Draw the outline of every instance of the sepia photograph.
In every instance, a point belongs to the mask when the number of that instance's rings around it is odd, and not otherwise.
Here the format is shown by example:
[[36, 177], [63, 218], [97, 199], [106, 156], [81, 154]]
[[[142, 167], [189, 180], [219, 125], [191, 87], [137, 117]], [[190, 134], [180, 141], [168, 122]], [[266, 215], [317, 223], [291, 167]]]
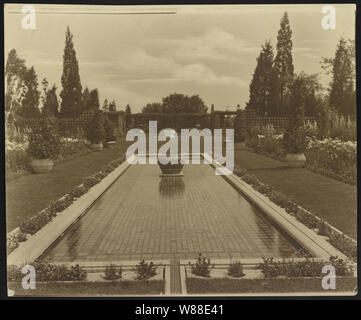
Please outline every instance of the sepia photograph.
[[[8, 298], [25, 297], [149, 297], [163, 299], [170, 297], [292, 297], [333, 296], [354, 297], [357, 293], [357, 159], [356, 74], [356, 4], [325, 4], [103, 5], [99, 4], [4, 4], [4, 115], [6, 238], [6, 289]], [[210, 306], [184, 304], [176, 310], [140, 305], [132, 312], [136, 315], [166, 315], [223, 314], [223, 305], [218, 303]]]

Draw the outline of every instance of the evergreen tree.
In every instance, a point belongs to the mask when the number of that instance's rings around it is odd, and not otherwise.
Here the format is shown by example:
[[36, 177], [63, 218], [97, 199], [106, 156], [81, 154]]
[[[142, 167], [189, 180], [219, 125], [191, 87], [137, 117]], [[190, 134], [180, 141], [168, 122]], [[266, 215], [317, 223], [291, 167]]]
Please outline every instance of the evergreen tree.
[[110, 104], [109, 107], [109, 111], [116, 111], [116, 103], [114, 99]]
[[5, 68], [6, 83], [5, 92], [5, 109], [6, 113], [11, 113], [13, 119], [16, 114], [19, 111], [24, 94], [25, 89], [24, 78], [26, 71], [25, 60], [19, 58], [14, 48], [9, 53]]
[[270, 41], [266, 41], [262, 48], [261, 52], [257, 59], [257, 63], [250, 86], [250, 97], [249, 101], [246, 106], [247, 111], [248, 110], [252, 109], [257, 115], [262, 116], [266, 115], [266, 112], [269, 115], [274, 115], [274, 111], [271, 104], [271, 95], [273, 75], [273, 49]]
[[99, 110], [100, 108], [99, 98], [98, 91], [97, 89], [94, 89], [90, 91], [90, 109], [93, 110]]
[[127, 104], [125, 111], [126, 114], [131, 114], [131, 108], [129, 104]]
[[212, 104], [211, 107], [211, 112], [212, 114], [215, 110], [214, 104]]
[[21, 104], [19, 112], [19, 116], [26, 118], [36, 118], [40, 116], [40, 111], [38, 107], [40, 99], [40, 92], [38, 89], [38, 85], [37, 76], [34, 68], [32, 67], [25, 72], [24, 79], [25, 90]]
[[67, 26], [65, 45], [63, 57], [63, 73], [61, 79], [63, 89], [60, 94], [61, 100], [61, 116], [66, 117], [73, 118], [79, 116], [82, 110], [82, 88], [80, 80], [78, 62], [77, 60], [73, 42], [73, 36], [70, 30]]
[[89, 110], [91, 108], [91, 104], [90, 93], [88, 87], [86, 87], [83, 91], [82, 97], [83, 111]]
[[57, 88], [55, 84], [54, 84], [51, 89], [47, 90], [45, 98], [43, 107], [42, 112], [43, 115], [49, 117], [57, 117], [59, 112], [59, 105], [56, 93]]
[[356, 96], [354, 88], [354, 77], [355, 69], [353, 65], [354, 51], [354, 47], [348, 45], [345, 39], [341, 38], [337, 47], [334, 59], [331, 61], [332, 65], [332, 79], [330, 88], [329, 101], [331, 107], [338, 112], [346, 117], [349, 115], [356, 115]]
[[277, 52], [275, 57], [273, 70], [274, 70], [272, 83], [273, 81], [274, 89], [271, 90], [272, 96], [271, 98], [273, 107], [275, 109], [274, 114], [282, 116], [287, 115], [285, 110], [287, 107], [287, 100], [289, 100], [289, 94], [290, 86], [292, 83], [294, 71], [292, 52], [293, 43], [292, 42], [292, 31], [290, 27], [287, 11], [281, 19], [280, 28], [277, 38]]
[[103, 103], [103, 108], [102, 106], [103, 111], [109, 111], [109, 106], [108, 101], [106, 98]]

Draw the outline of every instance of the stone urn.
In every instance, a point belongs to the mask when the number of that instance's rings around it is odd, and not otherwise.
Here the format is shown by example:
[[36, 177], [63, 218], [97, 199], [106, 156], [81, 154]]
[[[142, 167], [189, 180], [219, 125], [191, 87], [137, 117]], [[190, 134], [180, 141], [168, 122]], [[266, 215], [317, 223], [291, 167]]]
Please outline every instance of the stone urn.
[[304, 167], [306, 160], [305, 154], [304, 153], [300, 153], [294, 154], [296, 153], [290, 153], [286, 155], [285, 160], [286, 164], [290, 167], [295, 168], [300, 168]]
[[46, 173], [52, 170], [53, 166], [53, 161], [50, 159], [35, 159], [31, 162], [31, 166], [35, 174], [36, 173]]
[[103, 149], [103, 144], [101, 143], [95, 143], [97, 144], [93, 143], [95, 144], [91, 144], [91, 149], [94, 151], [102, 151]]
[[158, 159], [158, 164], [161, 170], [163, 175], [179, 175], [181, 172], [184, 165], [179, 158], [177, 164], [173, 164], [169, 162], [168, 164], [162, 164]]

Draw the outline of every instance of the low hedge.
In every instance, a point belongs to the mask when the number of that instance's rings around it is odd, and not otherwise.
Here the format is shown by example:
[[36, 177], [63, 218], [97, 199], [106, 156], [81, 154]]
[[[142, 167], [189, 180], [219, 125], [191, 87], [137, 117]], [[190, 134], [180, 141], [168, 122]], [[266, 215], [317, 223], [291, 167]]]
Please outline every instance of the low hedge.
[[[36, 275], [36, 281], [81, 281], [86, 279], [87, 275], [86, 271], [78, 265], [68, 267], [64, 265], [51, 264], [47, 262], [35, 262], [31, 264], [35, 269]], [[7, 280], [19, 282], [23, 279], [24, 275], [21, 271], [22, 267], [18, 267], [13, 265], [9, 265], [7, 269]]]
[[263, 258], [263, 262], [257, 266], [262, 272], [266, 278], [273, 278], [281, 276], [290, 277], [318, 277], [322, 276], [322, 268], [326, 265], [331, 265], [335, 268], [336, 276], [353, 276], [353, 267], [345, 261], [336, 257], [330, 257], [329, 261], [322, 261], [310, 259], [306, 259], [303, 261], [284, 260], [275, 262], [272, 257], [270, 258]]
[[324, 220], [313, 215], [293, 201], [289, 199], [286, 195], [276, 190], [271, 186], [265, 184], [256, 177], [249, 174], [242, 170], [236, 169], [235, 174], [248, 184], [252, 185], [253, 188], [267, 197], [273, 202], [281, 207], [288, 213], [294, 216], [299, 221], [309, 228], [312, 229], [319, 228], [319, 234], [324, 235], [329, 237], [329, 241], [333, 246], [352, 259], [357, 260], [357, 243], [341, 233], [335, 232], [330, 226], [326, 224]]

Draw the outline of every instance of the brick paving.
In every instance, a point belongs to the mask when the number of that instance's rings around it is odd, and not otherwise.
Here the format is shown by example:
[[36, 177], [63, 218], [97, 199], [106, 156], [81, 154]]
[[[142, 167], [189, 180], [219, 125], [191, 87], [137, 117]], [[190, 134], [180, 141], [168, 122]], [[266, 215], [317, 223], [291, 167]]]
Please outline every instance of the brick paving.
[[263, 216], [259, 213], [220, 176], [216, 176], [213, 168], [208, 165], [187, 165], [183, 167], [184, 177], [159, 178], [160, 170], [158, 165], [132, 165], [76, 224], [72, 226], [48, 251], [43, 258], [51, 261], [107, 261], [148, 259], [193, 259], [200, 252], [212, 258], [227, 258], [231, 256], [237, 258], [258, 258], [262, 256], [289, 257], [300, 248], [288, 239]]

